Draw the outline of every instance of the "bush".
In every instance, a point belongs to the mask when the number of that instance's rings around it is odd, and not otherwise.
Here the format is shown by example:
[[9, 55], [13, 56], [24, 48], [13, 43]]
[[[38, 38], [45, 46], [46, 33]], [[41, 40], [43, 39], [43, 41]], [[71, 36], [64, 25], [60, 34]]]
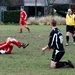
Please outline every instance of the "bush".
[[36, 24], [36, 20], [35, 17], [30, 17], [29, 19], [28, 17], [27, 24], [32, 24], [30, 25], [35, 24]]
[[53, 18], [55, 19], [58, 25], [65, 25], [66, 23], [65, 18], [60, 16], [54, 16]]
[[13, 23], [11, 22], [15, 23], [18, 23], [19, 21], [19, 19], [20, 11], [18, 10], [11, 11], [13, 10], [9, 11], [5, 11], [4, 14], [4, 23], [9, 23], [7, 22]]
[[28, 18], [27, 23], [27, 24], [34, 25], [32, 24], [36, 25], [34, 24], [43, 25], [49, 25], [50, 21], [53, 19], [55, 19], [57, 23], [57, 24], [61, 25], [65, 25], [66, 23], [65, 18], [64, 17], [56, 16], [47, 16], [38, 18], [32, 17]]
[[38, 20], [38, 24], [41, 25], [47, 25], [51, 22], [49, 21], [52, 20], [52, 16], [47, 16], [43, 17], [40, 17]]

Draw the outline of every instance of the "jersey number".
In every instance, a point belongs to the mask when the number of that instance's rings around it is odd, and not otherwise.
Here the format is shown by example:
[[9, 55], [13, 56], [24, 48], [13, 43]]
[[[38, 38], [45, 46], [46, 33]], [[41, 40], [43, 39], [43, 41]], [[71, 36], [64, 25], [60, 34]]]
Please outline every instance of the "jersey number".
[[59, 36], [60, 41], [61, 45], [63, 42], [63, 36]]

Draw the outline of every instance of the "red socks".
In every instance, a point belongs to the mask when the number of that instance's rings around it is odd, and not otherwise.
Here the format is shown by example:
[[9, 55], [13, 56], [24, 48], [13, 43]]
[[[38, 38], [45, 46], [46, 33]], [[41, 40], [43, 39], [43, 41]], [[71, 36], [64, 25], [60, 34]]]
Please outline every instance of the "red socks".
[[22, 33], [22, 28], [20, 28], [20, 33]]
[[13, 41], [12, 43], [19, 47], [21, 44], [21, 42], [17, 41]]

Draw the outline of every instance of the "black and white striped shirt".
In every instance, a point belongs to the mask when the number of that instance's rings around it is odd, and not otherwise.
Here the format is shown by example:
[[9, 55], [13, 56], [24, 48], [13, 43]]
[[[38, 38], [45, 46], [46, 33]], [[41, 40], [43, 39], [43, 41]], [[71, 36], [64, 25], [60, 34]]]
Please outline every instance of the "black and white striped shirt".
[[61, 32], [58, 28], [56, 28], [52, 30], [49, 36], [49, 41], [48, 46], [50, 47], [54, 50], [59, 50], [60, 51], [64, 50], [63, 43], [63, 36]]

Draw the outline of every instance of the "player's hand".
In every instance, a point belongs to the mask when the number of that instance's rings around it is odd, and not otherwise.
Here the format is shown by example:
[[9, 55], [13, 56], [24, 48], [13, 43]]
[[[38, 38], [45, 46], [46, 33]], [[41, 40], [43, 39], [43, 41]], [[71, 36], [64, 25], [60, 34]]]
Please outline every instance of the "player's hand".
[[45, 50], [45, 48], [42, 48], [43, 53]]
[[57, 11], [56, 9], [53, 10], [55, 14]]

